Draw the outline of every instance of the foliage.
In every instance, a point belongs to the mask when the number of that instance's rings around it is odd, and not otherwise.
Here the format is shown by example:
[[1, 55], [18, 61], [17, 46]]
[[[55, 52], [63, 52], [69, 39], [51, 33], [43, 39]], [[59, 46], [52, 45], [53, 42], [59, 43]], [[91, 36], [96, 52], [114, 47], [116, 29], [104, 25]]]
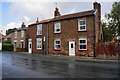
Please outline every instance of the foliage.
[[105, 23], [103, 23], [104, 34], [105, 36], [104, 37], [105, 41], [109, 41], [114, 37], [120, 36], [120, 1], [116, 2], [113, 3], [111, 12], [105, 15], [105, 16], [107, 20], [107, 22]]
[[13, 49], [13, 45], [11, 44], [3, 43], [2, 46], [2, 50], [5, 51], [12, 51]]
[[10, 29], [6, 30], [6, 35], [8, 35], [18, 29], [16, 28], [12, 28], [14, 29]]
[[107, 25], [107, 23], [103, 22], [102, 24], [103, 28], [103, 32], [104, 36], [103, 34], [104, 40], [105, 42], [109, 42], [112, 41], [113, 34], [112, 33], [112, 29], [110, 27], [106, 27]]

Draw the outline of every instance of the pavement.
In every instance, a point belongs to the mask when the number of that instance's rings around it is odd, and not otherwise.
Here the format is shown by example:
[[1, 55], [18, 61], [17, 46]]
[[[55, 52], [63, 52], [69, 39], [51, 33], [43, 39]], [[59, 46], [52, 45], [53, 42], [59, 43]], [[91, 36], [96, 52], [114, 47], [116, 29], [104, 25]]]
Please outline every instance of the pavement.
[[116, 63], [120, 62], [119, 59], [120, 58], [104, 58], [94, 57], [90, 57], [76, 56], [72, 56], [60, 55], [56, 55], [50, 54], [46, 55], [40, 54], [31, 54], [27, 52], [15, 52], [18, 53], [22, 55], [28, 55], [39, 56], [53, 58], [58, 58], [69, 59], [81, 61], [86, 62], [97, 62], [95, 63], [102, 62], [106, 63], [109, 62], [118, 62]]

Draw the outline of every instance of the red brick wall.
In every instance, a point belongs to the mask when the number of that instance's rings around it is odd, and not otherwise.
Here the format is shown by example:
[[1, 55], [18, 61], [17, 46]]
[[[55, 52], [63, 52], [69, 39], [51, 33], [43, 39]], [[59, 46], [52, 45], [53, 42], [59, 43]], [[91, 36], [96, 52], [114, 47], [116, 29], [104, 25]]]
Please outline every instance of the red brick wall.
[[[25, 30], [24, 33], [24, 37], [21, 38], [21, 30], [19, 31], [17, 31], [17, 38], [13, 37], [15, 36], [15, 32], [12, 33], [11, 43], [14, 45], [14, 40], [17, 40], [17, 43], [16, 48], [21, 48], [21, 40], [24, 40], [23, 45], [25, 47], [22, 47], [26, 49], [25, 51], [27, 51], [27, 44], [26, 36], [27, 34]], [[14, 48], [14, 50], [15, 50], [15, 49]]]
[[108, 43], [100, 43], [96, 44], [96, 55], [97, 57], [102, 56], [118, 56], [120, 51], [120, 43], [106, 42]]
[[[37, 26], [35, 25], [28, 26], [30, 27], [28, 29], [29, 37], [27, 38], [32, 39], [32, 51], [33, 53], [44, 54], [45, 52], [45, 43], [47, 42], [43, 41], [43, 40], [46, 34], [46, 24], [42, 24], [42, 35], [37, 35]], [[42, 47], [43, 45], [42, 50], [37, 50], [36, 45], [36, 39], [38, 38], [42, 38]]]
[[[53, 22], [49, 23], [49, 31], [48, 29], [49, 33], [49, 39], [48, 37], [49, 41], [49, 53], [52, 54], [58, 54], [60, 53], [65, 55], [69, 55], [69, 48], [68, 43], [70, 40], [74, 40], [75, 42], [75, 51], [76, 55], [92, 56], [92, 53], [90, 52], [93, 52], [93, 40], [94, 42], [93, 35], [94, 35], [93, 30], [94, 24], [93, 26], [94, 21], [93, 20], [93, 16], [88, 16], [90, 17], [86, 17], [73, 19], [66, 20]], [[80, 37], [86, 37], [88, 41], [88, 50], [86, 51], [80, 51], [78, 48], [78, 41]], [[87, 22], [87, 31], [82, 32], [78, 31], [78, 20], [86, 20]], [[58, 51], [54, 50], [54, 39], [56, 39], [59, 38], [61, 39], [61, 50]], [[55, 22], [60, 22], [61, 24], [61, 33], [54, 33], [54, 23], [57, 23]]]

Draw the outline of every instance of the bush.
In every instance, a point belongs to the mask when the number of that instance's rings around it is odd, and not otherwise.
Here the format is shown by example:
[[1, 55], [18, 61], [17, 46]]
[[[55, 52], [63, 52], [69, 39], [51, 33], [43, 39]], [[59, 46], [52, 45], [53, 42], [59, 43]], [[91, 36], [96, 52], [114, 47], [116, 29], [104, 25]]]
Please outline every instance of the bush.
[[5, 51], [13, 51], [13, 45], [11, 44], [3, 43], [2, 46], [2, 50]]

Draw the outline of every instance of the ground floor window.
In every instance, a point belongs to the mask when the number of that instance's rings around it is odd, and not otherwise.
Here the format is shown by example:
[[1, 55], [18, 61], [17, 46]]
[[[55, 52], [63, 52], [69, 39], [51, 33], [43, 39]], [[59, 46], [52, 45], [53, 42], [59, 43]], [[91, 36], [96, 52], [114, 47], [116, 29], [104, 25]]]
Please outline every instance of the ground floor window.
[[42, 38], [37, 38], [37, 49], [43, 50], [42, 49]]
[[58, 40], [54, 40], [54, 49], [60, 49], [60, 45], [61, 43], [60, 39], [56, 39]]
[[79, 41], [79, 50], [87, 50], [87, 39], [83, 38], [80, 38]]
[[14, 40], [14, 47], [17, 47], [17, 40]]

